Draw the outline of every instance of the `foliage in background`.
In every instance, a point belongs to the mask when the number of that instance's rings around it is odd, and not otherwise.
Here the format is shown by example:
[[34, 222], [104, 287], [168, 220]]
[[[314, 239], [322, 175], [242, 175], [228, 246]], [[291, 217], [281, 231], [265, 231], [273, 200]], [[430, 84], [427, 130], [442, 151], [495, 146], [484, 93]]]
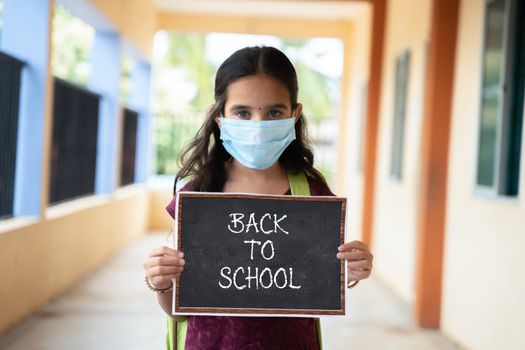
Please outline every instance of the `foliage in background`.
[[133, 84], [132, 75], [135, 65], [135, 61], [128, 56], [124, 56], [121, 62], [121, 68], [120, 91], [120, 104], [123, 106], [127, 106], [133, 90], [134, 85]]
[[95, 30], [78, 18], [73, 16], [62, 5], [57, 4], [54, 11], [53, 20], [52, 47], [52, 55], [51, 62], [53, 75], [58, 77], [83, 86], [86, 86], [88, 82], [91, 68], [89, 58], [89, 54], [93, 45], [94, 36]]
[[169, 35], [169, 45], [170, 49], [166, 58], [166, 64], [177, 67], [182, 67], [186, 73], [188, 78], [196, 85], [196, 93], [193, 99], [189, 103], [192, 109], [198, 111], [206, 111], [213, 101], [213, 81], [215, 73], [218, 67], [209, 62], [206, 58], [206, 37], [198, 34], [188, 34], [184, 35]]
[[298, 77], [299, 87], [298, 101], [302, 103], [304, 113], [310, 122], [316, 122], [322, 119], [333, 115], [333, 107], [334, 103], [333, 99], [330, 95], [330, 88], [333, 83], [331, 78], [315, 70], [305, 62], [299, 58], [295, 58], [293, 53], [302, 50], [309, 40], [299, 39], [283, 39], [283, 50], [291, 59], [296, 71]]
[[156, 174], [167, 174], [171, 175], [176, 174], [179, 169], [179, 165], [177, 162], [178, 155], [189, 139], [193, 137], [204, 121], [204, 113], [198, 112], [187, 111], [176, 116], [172, 113], [158, 114], [155, 115], [155, 133], [156, 155], [157, 159], [156, 164]]
[[332, 107], [333, 103], [328, 93], [328, 86], [327, 77], [313, 70], [301, 61], [294, 62], [294, 64], [299, 80], [299, 90], [298, 99], [303, 105], [304, 114], [310, 122], [319, 120], [330, 116], [333, 114]]
[[204, 35], [172, 35], [165, 36], [166, 52], [156, 58], [154, 66], [154, 94], [153, 107], [155, 115], [155, 122], [156, 174], [175, 174], [179, 168], [177, 161], [180, 151], [189, 139], [193, 137], [202, 123], [207, 109], [213, 101], [213, 84], [211, 80], [217, 68], [206, 59], [206, 44]]
[[[52, 52], [52, 67], [53, 75], [73, 83], [86, 87], [89, 81], [91, 70], [90, 54], [93, 46], [95, 32], [94, 28], [84, 22], [80, 19], [72, 15], [66, 8], [59, 4], [56, 4], [53, 17]], [[122, 106], [127, 106], [133, 87], [132, 74], [135, 64], [134, 60], [130, 57], [126, 55], [122, 59], [121, 64], [120, 95], [120, 102]]]

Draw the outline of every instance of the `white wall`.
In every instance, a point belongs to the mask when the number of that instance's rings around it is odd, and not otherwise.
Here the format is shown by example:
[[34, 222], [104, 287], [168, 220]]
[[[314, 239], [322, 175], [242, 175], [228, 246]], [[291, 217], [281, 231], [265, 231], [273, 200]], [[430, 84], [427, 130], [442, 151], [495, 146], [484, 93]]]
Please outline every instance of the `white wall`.
[[[383, 67], [383, 73], [378, 140], [378, 148], [374, 216], [372, 243], [375, 256], [375, 273], [405, 300], [411, 302], [414, 296], [414, 281], [417, 217], [419, 185], [420, 151], [424, 85], [426, 62], [426, 45], [429, 35], [431, 0], [399, 0], [390, 2], [387, 7], [387, 17]], [[407, 49], [410, 51], [410, 60], [407, 105], [404, 135], [402, 181], [391, 179], [390, 174], [394, 99], [395, 93], [395, 76], [396, 58]]]
[[344, 96], [349, 102], [348, 112], [344, 135], [346, 148], [344, 163], [344, 174], [346, 174], [344, 181], [344, 196], [348, 197], [348, 217], [347, 224], [348, 240], [361, 239], [363, 188], [364, 183], [362, 166], [359, 168], [359, 152], [363, 151], [360, 145], [361, 139], [364, 147], [364, 128], [361, 114], [362, 108], [366, 108], [366, 100], [362, 101], [362, 85], [367, 84], [369, 77], [369, 68], [371, 37], [371, 8], [366, 6], [353, 24], [353, 28], [349, 42], [348, 57], [346, 57], [350, 71], [350, 76], [348, 96]]
[[442, 331], [472, 349], [525, 349], [525, 304], [522, 299], [525, 294], [525, 201], [525, 147], [522, 141], [520, 195], [517, 199], [509, 200], [483, 197], [476, 193], [475, 188], [481, 76], [481, 56], [483, 37], [484, 0], [462, 0], [461, 5], [456, 62], [451, 139], [444, 265], [444, 280], [442, 318]]

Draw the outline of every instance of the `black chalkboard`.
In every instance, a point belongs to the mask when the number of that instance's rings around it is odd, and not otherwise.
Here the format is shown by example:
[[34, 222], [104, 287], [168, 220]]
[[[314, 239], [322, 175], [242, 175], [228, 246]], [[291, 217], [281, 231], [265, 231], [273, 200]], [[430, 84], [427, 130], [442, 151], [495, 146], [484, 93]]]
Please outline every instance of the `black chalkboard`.
[[281, 314], [344, 315], [344, 262], [336, 258], [337, 248], [344, 240], [346, 198], [335, 197], [273, 196], [263, 195], [185, 192], [179, 192], [178, 197], [176, 222], [177, 238], [177, 249], [184, 252], [186, 263], [184, 271], [177, 280], [174, 307], [176, 313]]

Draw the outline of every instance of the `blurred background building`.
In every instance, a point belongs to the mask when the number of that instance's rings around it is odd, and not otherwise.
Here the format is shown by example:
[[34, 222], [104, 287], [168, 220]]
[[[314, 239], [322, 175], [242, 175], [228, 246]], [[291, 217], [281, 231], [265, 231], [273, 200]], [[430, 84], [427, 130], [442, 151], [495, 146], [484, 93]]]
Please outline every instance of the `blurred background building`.
[[371, 0], [367, 1], [173, 0], [0, 0], [0, 334], [6, 331], [99, 266], [120, 249], [151, 230], [170, 230], [171, 220], [163, 208], [171, 199], [178, 152], [198, 129], [213, 98], [213, 78], [218, 65], [237, 48], [255, 45], [273, 45], [283, 50], [292, 60], [299, 74], [300, 100], [304, 103], [318, 164], [337, 195], [349, 197], [348, 237], [369, 243], [375, 256], [374, 276], [393, 290], [410, 307], [414, 323], [422, 328], [436, 329], [468, 349], [524, 349], [525, 302], [520, 299], [525, 293], [525, 216], [522, 126], [523, 122], [525, 73], [525, 2], [518, 0]]

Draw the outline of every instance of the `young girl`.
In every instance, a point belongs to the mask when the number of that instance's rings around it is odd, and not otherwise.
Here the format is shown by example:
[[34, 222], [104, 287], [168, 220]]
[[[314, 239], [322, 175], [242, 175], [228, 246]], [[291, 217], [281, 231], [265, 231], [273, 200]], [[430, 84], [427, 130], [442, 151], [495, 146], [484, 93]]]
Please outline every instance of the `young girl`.
[[[282, 52], [272, 47], [249, 47], [234, 52], [218, 69], [215, 81], [215, 102], [211, 108], [203, 125], [194, 139], [182, 154], [182, 168], [176, 177], [190, 180], [183, 190], [215, 192], [237, 192], [280, 195], [291, 194], [289, 179], [300, 174], [309, 187], [309, 194], [315, 196], [333, 196], [321, 173], [313, 167], [313, 152], [307, 141], [305, 117], [302, 113], [302, 105], [297, 102], [298, 86], [296, 73], [292, 64]], [[275, 317], [229, 317], [191, 316], [174, 318], [177, 322], [186, 321], [184, 349], [318, 349], [319, 340], [317, 336], [315, 319], [309, 318]], [[157, 291], [159, 304], [167, 314], [171, 316], [172, 302], [172, 280], [183, 272], [185, 263], [184, 253], [167, 247], [161, 247], [152, 251], [144, 264], [146, 282], [152, 290]], [[334, 248], [334, 258], [347, 260], [347, 274], [352, 286], [362, 279], [368, 278], [371, 272], [373, 257], [366, 245], [358, 241], [353, 241]], [[170, 215], [174, 217], [175, 199], [166, 207]]]

